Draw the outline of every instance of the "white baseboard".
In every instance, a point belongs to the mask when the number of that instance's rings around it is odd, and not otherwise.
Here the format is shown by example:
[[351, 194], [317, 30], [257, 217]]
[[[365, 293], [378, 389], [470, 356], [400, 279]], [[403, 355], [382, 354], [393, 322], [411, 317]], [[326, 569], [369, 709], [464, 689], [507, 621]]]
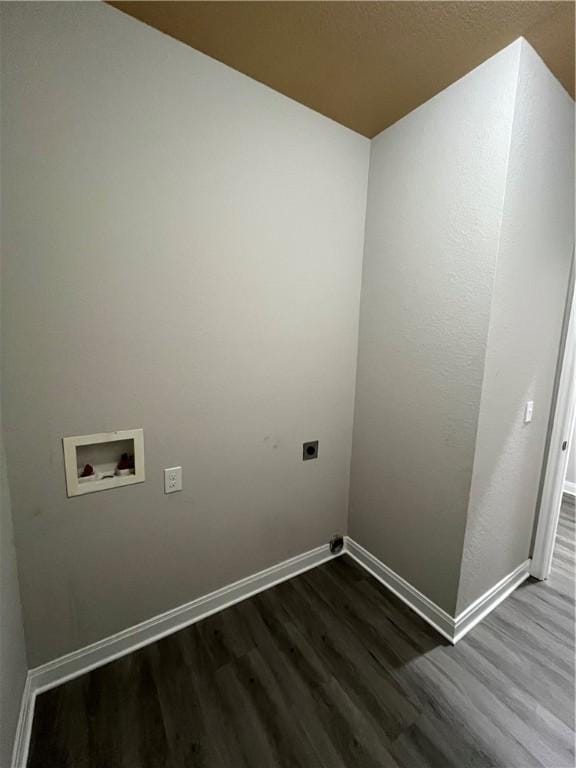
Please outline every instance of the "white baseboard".
[[456, 643], [493, 610], [523, 582], [530, 576], [530, 559], [528, 559], [482, 595], [456, 616], [454, 631], [454, 643]]
[[384, 585], [449, 641], [453, 642], [454, 619], [446, 612], [423, 594], [350, 537], [346, 537], [346, 548], [347, 554]]
[[455, 645], [460, 640], [477, 624], [484, 618], [529, 576], [530, 560], [527, 560], [482, 595], [463, 611], [454, 617], [449, 614], [351, 538], [346, 536], [346, 552], [358, 563], [382, 583], [445, 638]]
[[564, 484], [563, 488], [563, 492], [567, 494], [572, 496], [576, 496], [576, 483], [565, 481]]
[[27, 759], [33, 716], [35, 696], [40, 693], [132, 652], [163, 637], [173, 633], [264, 590], [338, 556], [330, 554], [328, 546], [324, 545], [273, 566], [218, 590], [73, 652], [30, 670], [28, 674], [22, 701], [13, 754], [12, 768], [25, 768]]
[[[322, 546], [255, 574], [139, 624], [33, 669], [28, 672], [22, 700], [13, 753], [12, 768], [26, 768], [33, 716], [35, 697], [40, 693], [132, 652], [277, 584], [336, 557], [330, 554], [327, 546]], [[456, 643], [514, 590], [529, 574], [529, 560], [522, 564], [454, 618], [351, 538], [345, 536], [345, 548], [341, 554], [346, 553], [383, 584], [452, 644]]]

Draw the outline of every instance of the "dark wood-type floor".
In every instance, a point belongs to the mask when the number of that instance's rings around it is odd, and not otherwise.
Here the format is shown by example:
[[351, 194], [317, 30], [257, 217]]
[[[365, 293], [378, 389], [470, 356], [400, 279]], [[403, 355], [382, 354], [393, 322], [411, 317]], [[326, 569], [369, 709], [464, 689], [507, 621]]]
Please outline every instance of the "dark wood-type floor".
[[382, 586], [346, 557], [332, 561], [106, 666], [37, 697], [29, 768], [378, 768], [389, 766], [455, 768], [571, 768], [574, 764], [574, 504], [564, 502], [552, 575], [547, 583], [527, 582], [454, 648], [449, 645]]

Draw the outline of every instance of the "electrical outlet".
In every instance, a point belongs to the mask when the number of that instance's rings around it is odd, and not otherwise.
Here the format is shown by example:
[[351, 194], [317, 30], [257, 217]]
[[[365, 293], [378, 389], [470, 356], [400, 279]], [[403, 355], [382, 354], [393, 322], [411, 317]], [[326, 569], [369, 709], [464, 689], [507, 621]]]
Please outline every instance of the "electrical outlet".
[[166, 494], [177, 492], [182, 490], [182, 467], [173, 467], [171, 468], [164, 469], [164, 490]]
[[317, 440], [315, 441], [307, 442], [303, 444], [303, 452], [302, 457], [304, 461], [312, 460], [318, 458], [318, 448], [319, 444]]
[[524, 423], [529, 423], [533, 420], [534, 401], [527, 401], [525, 405], [524, 419]]

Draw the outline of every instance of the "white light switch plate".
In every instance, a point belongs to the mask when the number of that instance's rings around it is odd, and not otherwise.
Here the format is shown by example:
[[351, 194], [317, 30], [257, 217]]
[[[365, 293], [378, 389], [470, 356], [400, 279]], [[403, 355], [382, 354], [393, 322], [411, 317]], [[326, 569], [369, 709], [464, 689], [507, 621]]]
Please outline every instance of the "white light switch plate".
[[534, 401], [527, 401], [525, 407], [524, 419], [524, 423], [530, 423], [533, 417]]
[[166, 494], [177, 492], [182, 490], [182, 467], [173, 467], [164, 469], [164, 490]]

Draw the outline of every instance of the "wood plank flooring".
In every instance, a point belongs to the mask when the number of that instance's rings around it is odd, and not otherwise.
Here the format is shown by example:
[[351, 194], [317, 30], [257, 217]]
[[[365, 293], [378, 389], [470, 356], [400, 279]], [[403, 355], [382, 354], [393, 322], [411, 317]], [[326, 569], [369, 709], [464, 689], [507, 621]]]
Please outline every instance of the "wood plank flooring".
[[97, 670], [37, 697], [28, 768], [388, 768], [531, 768], [572, 768], [574, 762], [574, 612], [575, 518], [573, 501], [564, 501], [551, 578], [545, 583], [528, 581], [455, 647], [450, 646], [388, 591], [346, 557], [332, 561]]

